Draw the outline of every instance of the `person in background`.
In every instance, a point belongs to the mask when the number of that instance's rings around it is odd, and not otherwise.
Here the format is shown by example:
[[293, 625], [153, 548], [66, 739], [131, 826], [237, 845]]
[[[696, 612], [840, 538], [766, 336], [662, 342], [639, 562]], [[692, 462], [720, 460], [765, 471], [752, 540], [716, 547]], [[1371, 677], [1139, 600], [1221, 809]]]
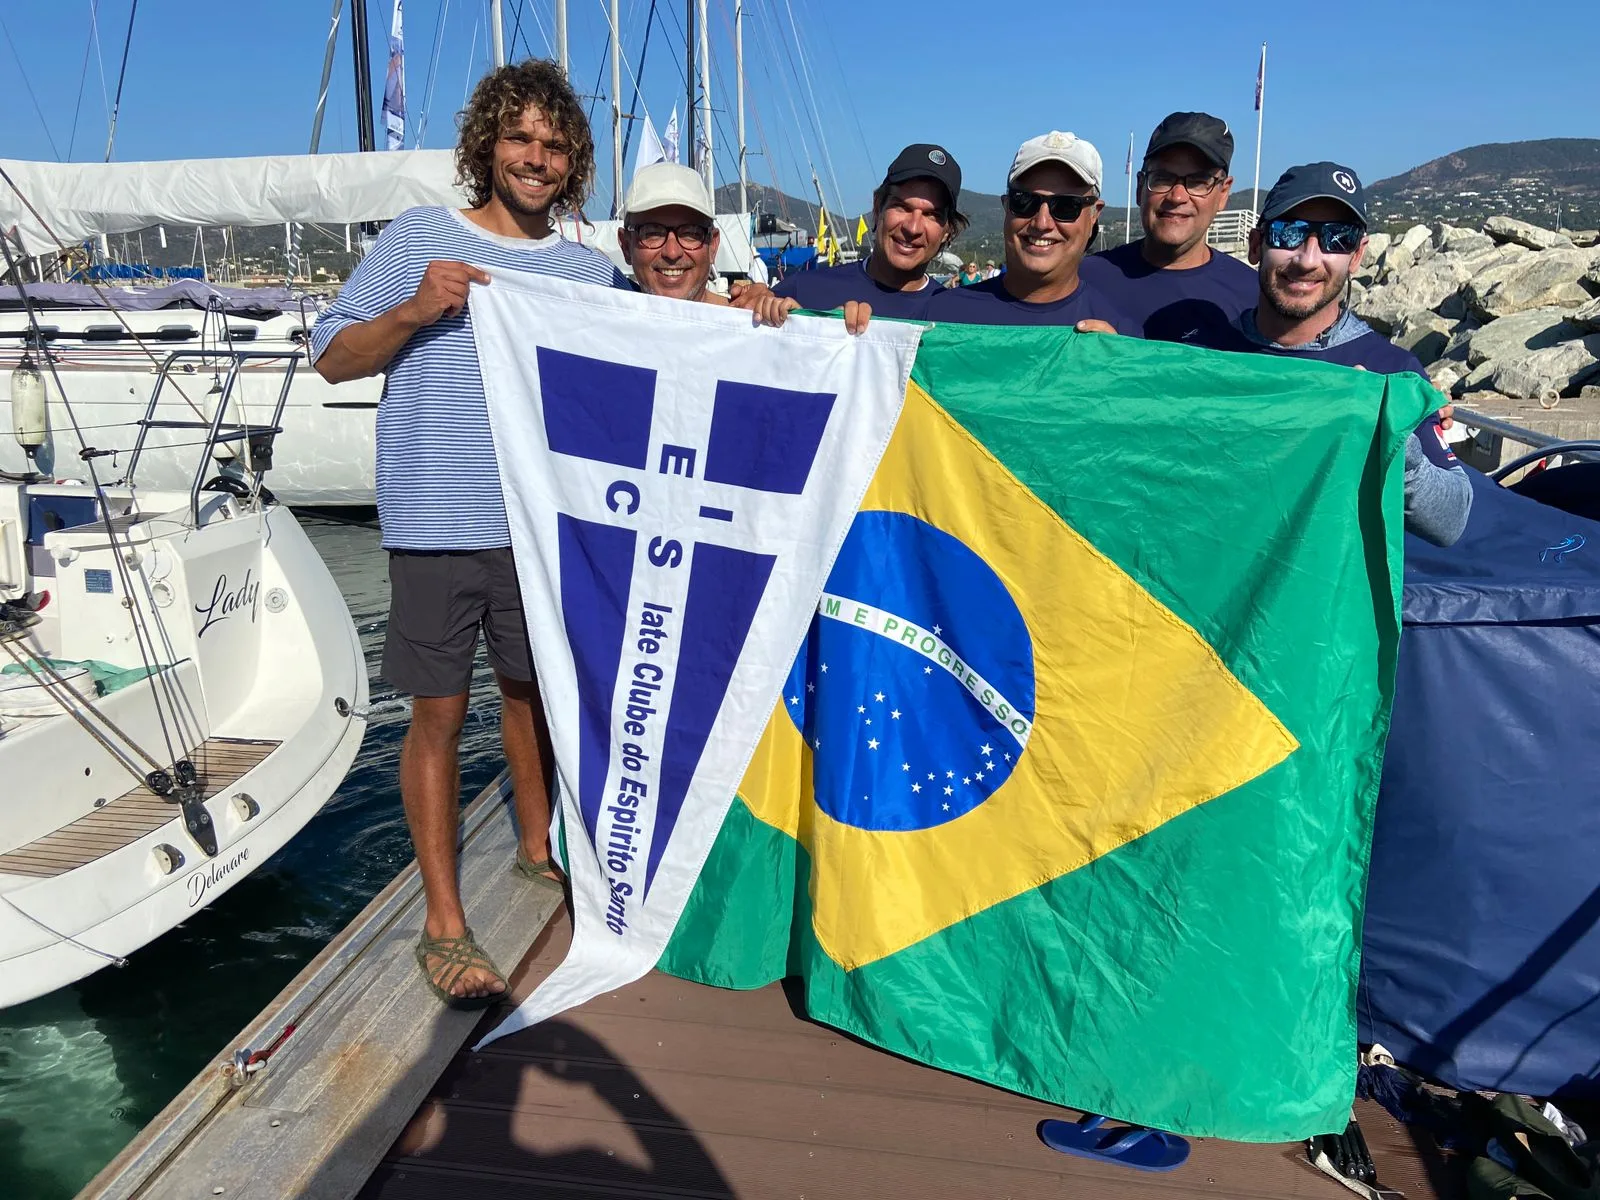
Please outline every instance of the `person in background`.
[[1001, 273], [995, 261], [991, 259], [986, 262], [983, 278], [986, 279], [993, 279]]
[[[649, 294], [727, 307], [731, 302], [709, 288], [719, 240], [711, 198], [699, 173], [687, 166], [660, 161], [637, 172], [627, 193], [619, 243], [625, 261], [634, 271], [636, 287]], [[763, 287], [748, 289], [746, 306], [764, 325], [781, 325], [789, 312], [801, 307], [795, 299], [779, 297]], [[852, 300], [844, 306], [846, 326], [853, 334], [864, 330], [870, 317], [870, 306]]]
[[1233, 181], [1229, 171], [1235, 141], [1225, 122], [1210, 114], [1181, 112], [1168, 115], [1152, 132], [1136, 184], [1144, 235], [1139, 239], [1086, 258], [1082, 271], [1136, 321], [1146, 339], [1206, 344], [1206, 331], [1228, 328], [1256, 300], [1257, 274], [1243, 262], [1208, 247], [1206, 235], [1217, 214], [1227, 206]]
[[1098, 218], [1105, 205], [1099, 194], [1102, 175], [1101, 157], [1093, 145], [1073, 134], [1056, 131], [1025, 141], [1014, 156], [1002, 202], [1004, 214], [1005, 271], [997, 277], [937, 293], [927, 306], [929, 320], [996, 325], [1063, 325], [1096, 332], [1138, 331], [1138, 327], [1095, 285], [1080, 276], [1079, 269], [1098, 231]]
[[967, 262], [959, 274], [957, 282], [957, 286], [967, 286], [982, 281], [985, 277], [979, 270], [975, 262]]
[[[1250, 259], [1259, 265], [1257, 304], [1243, 312], [1233, 327], [1209, 338], [1214, 348], [1312, 359], [1384, 374], [1412, 372], [1426, 379], [1422, 364], [1409, 352], [1396, 346], [1351, 312], [1345, 302], [1350, 276], [1357, 270], [1367, 245], [1367, 218], [1363, 187], [1352, 169], [1330, 161], [1289, 168], [1269, 192], [1257, 226], [1250, 236]], [[1441, 434], [1439, 417], [1431, 416], [1407, 441], [1405, 473], [1405, 529], [1441, 546], [1455, 543], [1465, 529], [1472, 501], [1471, 482]]]
[[929, 299], [943, 288], [927, 271], [936, 258], [968, 226], [968, 219], [958, 211], [962, 175], [957, 161], [943, 147], [933, 144], [913, 144], [902, 150], [889, 167], [872, 201], [873, 247], [865, 260], [791, 275], [774, 288], [777, 295], [795, 299], [806, 309], [834, 310], [851, 301], [866, 302], [877, 315], [908, 319], [924, 319]]
[[561, 886], [550, 855], [549, 736], [534, 676], [501, 484], [468, 309], [469, 286], [490, 283], [487, 270], [506, 268], [624, 289], [628, 282], [605, 256], [558, 234], [554, 214], [580, 215], [594, 174], [593, 143], [583, 109], [557, 63], [528, 61], [496, 70], [480, 80], [462, 117], [454, 163], [472, 204], [465, 210], [433, 206], [411, 208], [390, 222], [311, 331], [310, 352], [315, 369], [331, 383], [385, 374], [377, 421], [377, 498], [383, 545], [388, 552], [391, 599], [382, 663], [382, 676], [413, 703], [398, 770], [401, 795], [423, 883], [426, 914], [415, 957], [429, 986], [449, 1005], [467, 1007], [491, 1003], [507, 990], [506, 977], [484, 953], [466, 923], [456, 872], [459, 793], [458, 746], [480, 632], [500, 691], [502, 741], [514, 789], [520, 840], [515, 869], [530, 880]]

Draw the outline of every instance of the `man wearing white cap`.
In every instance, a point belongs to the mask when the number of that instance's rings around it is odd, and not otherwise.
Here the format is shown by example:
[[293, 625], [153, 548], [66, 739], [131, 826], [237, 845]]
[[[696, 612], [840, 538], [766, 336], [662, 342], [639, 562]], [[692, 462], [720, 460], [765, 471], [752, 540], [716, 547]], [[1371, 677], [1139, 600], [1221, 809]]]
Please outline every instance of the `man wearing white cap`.
[[[661, 161], [637, 171], [625, 198], [625, 210], [618, 243], [641, 291], [670, 298], [727, 306], [729, 301], [708, 288], [720, 237], [711, 200], [700, 174], [687, 166]], [[749, 287], [739, 306], [751, 310], [764, 325], [781, 325], [789, 312], [801, 306], [797, 300], [777, 297], [764, 287]], [[845, 319], [850, 332], [861, 332], [871, 314], [866, 305], [851, 305]]]
[[1074, 134], [1055, 131], [1024, 142], [1013, 159], [1004, 200], [1005, 273], [969, 286], [943, 291], [931, 297], [926, 315], [930, 320], [973, 324], [1073, 326], [1081, 331], [1138, 333], [1138, 326], [1124, 315], [1107, 296], [1078, 273], [1097, 230], [1097, 220], [1105, 205], [1098, 195], [1102, 176], [1101, 158], [1092, 144]]

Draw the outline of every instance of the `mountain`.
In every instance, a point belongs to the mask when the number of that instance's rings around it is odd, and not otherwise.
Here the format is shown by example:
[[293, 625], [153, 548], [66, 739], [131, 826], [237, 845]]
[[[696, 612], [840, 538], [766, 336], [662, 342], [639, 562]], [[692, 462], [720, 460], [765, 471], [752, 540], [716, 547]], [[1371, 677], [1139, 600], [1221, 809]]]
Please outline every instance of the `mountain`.
[[1600, 139], [1561, 138], [1472, 146], [1427, 162], [1403, 174], [1373, 183], [1367, 188], [1373, 228], [1401, 228], [1420, 221], [1444, 220], [1454, 224], [1476, 226], [1489, 216], [1501, 213], [1548, 228], [1559, 226], [1569, 229], [1600, 228]]

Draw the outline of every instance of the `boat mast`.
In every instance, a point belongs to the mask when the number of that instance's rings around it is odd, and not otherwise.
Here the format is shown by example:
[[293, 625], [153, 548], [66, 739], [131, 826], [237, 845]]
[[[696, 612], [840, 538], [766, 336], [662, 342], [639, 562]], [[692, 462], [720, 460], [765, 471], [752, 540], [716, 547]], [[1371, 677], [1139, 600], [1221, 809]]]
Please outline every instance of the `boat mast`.
[[[687, 145], [689, 165], [693, 166], [696, 128], [696, 99], [695, 26], [696, 0], [685, 0], [686, 42], [686, 80], [685, 137], [680, 142], [680, 146]], [[680, 162], [684, 155], [680, 151]]]
[[338, 30], [342, 15], [343, 0], [333, 0], [324, 60], [310, 141], [309, 153], [314, 154], [319, 152], [320, 138], [332, 72], [336, 55]]
[[610, 0], [609, 14], [610, 28], [610, 57], [613, 163], [613, 218], [620, 218], [623, 214], [623, 184], [622, 115], [620, 100], [621, 79], [620, 70], [620, 33], [618, 0]]
[[711, 116], [709, 46], [708, 39], [707, 0], [698, 0], [700, 77], [701, 103], [702, 107], [701, 122], [705, 150], [701, 173], [715, 209], [714, 160], [713, 151], [713, 125]]
[[569, 65], [567, 7], [566, 0], [556, 0], [555, 11], [555, 33], [558, 62], [564, 75], [569, 74]]
[[504, 66], [506, 61], [503, 33], [503, 17], [501, 0], [490, 0], [489, 13], [493, 66], [497, 69]]
[[366, 6], [362, 0], [352, 5], [352, 29], [358, 145], [360, 152], [375, 151], [375, 141]]
[[745, 106], [742, 29], [743, 17], [743, 0], [734, 0], [734, 26], [736, 73], [738, 156], [739, 194], [739, 213], [748, 213], [746, 149]]

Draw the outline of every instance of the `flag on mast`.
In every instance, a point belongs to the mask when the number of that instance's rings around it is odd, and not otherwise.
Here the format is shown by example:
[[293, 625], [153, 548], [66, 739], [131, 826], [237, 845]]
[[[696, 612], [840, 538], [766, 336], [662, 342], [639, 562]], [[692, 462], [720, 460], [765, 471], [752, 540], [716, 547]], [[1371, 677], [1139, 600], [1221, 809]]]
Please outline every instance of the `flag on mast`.
[[389, 38], [389, 55], [382, 108], [386, 132], [386, 150], [403, 150], [405, 121], [404, 52], [402, 17], [402, 0], [394, 0], [391, 30]]
[[679, 127], [678, 112], [675, 105], [661, 141], [666, 161], [675, 163], [679, 162]]
[[661, 162], [671, 161], [667, 149], [647, 113], [644, 119], [644, 129], [634, 163], [633, 174], [635, 178], [643, 168]]
[[1263, 42], [1258, 67], [1258, 73], [1256, 82], [1254, 107], [1255, 111], [1260, 112], [1263, 106], [1265, 61], [1266, 57], [1266, 43]]

